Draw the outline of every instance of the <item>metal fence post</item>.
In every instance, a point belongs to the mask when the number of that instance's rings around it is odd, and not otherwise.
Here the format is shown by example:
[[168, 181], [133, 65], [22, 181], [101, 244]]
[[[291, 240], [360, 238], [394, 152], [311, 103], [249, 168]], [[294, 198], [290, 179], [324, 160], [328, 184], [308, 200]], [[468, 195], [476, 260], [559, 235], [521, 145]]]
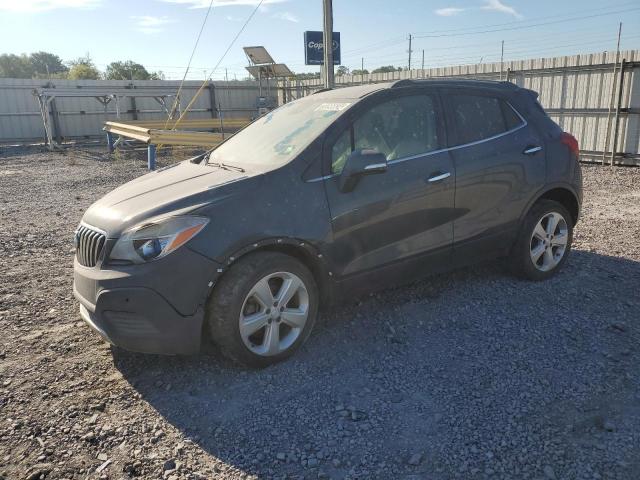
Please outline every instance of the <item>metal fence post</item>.
[[148, 146], [148, 170], [152, 171], [155, 170], [156, 166], [156, 145], [150, 144]]
[[622, 59], [620, 64], [619, 75], [620, 79], [619, 79], [615, 114], [614, 121], [614, 126], [612, 144], [610, 162], [610, 164], [613, 168], [614, 164], [614, 160], [617, 153], [618, 139], [619, 126], [620, 120], [620, 115], [623, 93], [624, 74], [625, 64], [626, 59]]
[[115, 148], [114, 147], [114, 137], [112, 133], [111, 132], [107, 132], [106, 134], [107, 138], [107, 142], [108, 150], [109, 153], [113, 153]]
[[209, 95], [210, 101], [211, 114], [212, 118], [217, 118], [218, 114], [219, 115], [216, 103], [216, 101], [215, 84], [210, 79], [208, 86]]
[[[131, 110], [133, 121], [138, 120], [138, 115], [137, 104], [135, 96], [131, 96], [130, 99]], [[134, 89], [135, 89], [135, 84], [131, 83], [125, 88]]]

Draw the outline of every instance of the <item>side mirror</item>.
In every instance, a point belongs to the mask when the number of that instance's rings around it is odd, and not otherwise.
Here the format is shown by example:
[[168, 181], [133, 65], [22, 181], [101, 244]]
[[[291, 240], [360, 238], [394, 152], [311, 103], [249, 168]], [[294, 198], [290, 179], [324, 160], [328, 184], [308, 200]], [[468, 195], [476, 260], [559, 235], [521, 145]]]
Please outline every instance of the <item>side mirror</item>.
[[387, 161], [385, 155], [374, 150], [366, 149], [358, 150], [351, 153], [346, 160], [345, 165], [338, 179], [339, 183], [339, 189], [343, 194], [353, 190], [362, 176], [367, 175], [383, 173], [387, 171]]

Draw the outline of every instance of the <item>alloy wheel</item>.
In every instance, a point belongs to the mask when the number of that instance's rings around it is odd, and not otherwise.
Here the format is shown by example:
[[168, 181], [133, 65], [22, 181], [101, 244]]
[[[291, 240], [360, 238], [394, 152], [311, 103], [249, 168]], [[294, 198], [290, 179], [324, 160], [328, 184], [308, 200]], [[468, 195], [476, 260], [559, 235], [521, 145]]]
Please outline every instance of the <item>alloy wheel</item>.
[[536, 268], [541, 271], [547, 272], [553, 269], [560, 263], [566, 252], [569, 232], [566, 220], [559, 212], [551, 212], [544, 215], [537, 223], [532, 234], [530, 244], [530, 254], [531, 260]]
[[245, 298], [241, 311], [239, 321], [239, 329], [242, 340], [247, 348], [257, 355], [266, 356], [272, 356], [283, 352], [290, 348], [300, 336], [307, 322], [309, 313], [309, 295], [306, 287], [301, 279], [293, 273], [285, 272], [276, 272], [264, 277], [256, 283]]

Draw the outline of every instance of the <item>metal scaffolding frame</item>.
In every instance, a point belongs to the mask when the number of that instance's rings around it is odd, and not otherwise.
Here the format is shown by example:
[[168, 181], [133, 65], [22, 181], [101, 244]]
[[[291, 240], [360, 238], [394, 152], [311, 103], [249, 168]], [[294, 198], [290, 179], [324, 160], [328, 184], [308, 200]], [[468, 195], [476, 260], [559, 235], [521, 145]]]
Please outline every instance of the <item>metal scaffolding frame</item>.
[[[176, 98], [175, 93], [160, 89], [139, 89], [128, 87], [123, 87], [118, 89], [112, 88], [110, 90], [90, 88], [52, 88], [46, 87], [34, 89], [32, 93], [37, 98], [44, 127], [47, 145], [50, 150], [61, 147], [62, 137], [59, 124], [58, 114], [55, 104], [55, 98], [71, 98], [75, 97], [94, 98], [103, 105], [105, 113], [110, 102], [114, 102], [116, 110], [116, 118], [120, 120], [120, 101], [124, 98], [152, 98], [158, 103], [169, 118], [171, 106], [167, 104], [167, 99]], [[178, 106], [173, 116], [180, 115], [180, 101], [179, 96], [176, 102]]]

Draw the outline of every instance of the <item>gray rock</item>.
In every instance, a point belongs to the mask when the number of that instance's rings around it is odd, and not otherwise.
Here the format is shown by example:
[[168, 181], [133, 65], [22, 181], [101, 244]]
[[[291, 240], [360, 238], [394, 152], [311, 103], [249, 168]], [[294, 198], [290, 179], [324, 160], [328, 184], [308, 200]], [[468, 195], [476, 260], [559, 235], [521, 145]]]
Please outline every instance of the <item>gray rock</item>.
[[547, 466], [544, 466], [543, 470], [545, 477], [551, 480], [555, 480], [556, 479], [556, 475], [553, 468], [549, 465], [545, 465]]

